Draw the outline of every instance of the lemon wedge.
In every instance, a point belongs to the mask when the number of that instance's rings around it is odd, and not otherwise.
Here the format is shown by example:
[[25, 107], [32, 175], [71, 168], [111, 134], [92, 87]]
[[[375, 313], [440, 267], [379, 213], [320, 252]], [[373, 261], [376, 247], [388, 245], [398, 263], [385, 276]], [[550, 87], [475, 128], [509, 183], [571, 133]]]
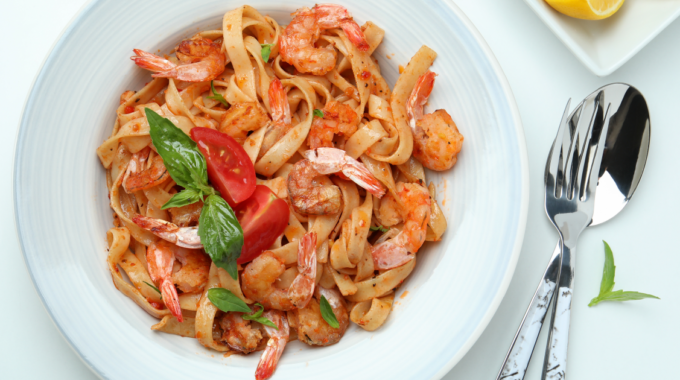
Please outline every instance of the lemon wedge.
[[625, 0], [545, 0], [550, 6], [559, 12], [568, 16], [581, 19], [590, 20], [600, 20], [609, 17], [618, 11], [623, 4]]

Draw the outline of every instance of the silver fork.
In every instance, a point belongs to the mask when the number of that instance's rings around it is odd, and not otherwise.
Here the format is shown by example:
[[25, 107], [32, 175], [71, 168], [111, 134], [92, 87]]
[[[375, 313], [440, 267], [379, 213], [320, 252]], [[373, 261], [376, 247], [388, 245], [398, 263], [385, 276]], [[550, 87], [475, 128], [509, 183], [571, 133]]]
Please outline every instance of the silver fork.
[[[608, 126], [604, 124], [609, 110], [609, 105], [604, 109], [604, 92], [600, 92], [593, 101], [583, 105], [576, 128], [567, 128], [567, 123], [561, 123], [546, 166], [545, 175], [545, 207], [547, 215], [559, 233], [561, 249], [561, 264], [552, 317], [542, 376], [543, 380], [566, 379], [567, 357], [571, 304], [573, 291], [574, 263], [578, 236], [592, 222], [595, 194]], [[594, 138], [596, 126], [600, 129], [598, 137]], [[584, 115], [592, 115], [589, 119]], [[587, 122], [587, 129], [583, 131]]]

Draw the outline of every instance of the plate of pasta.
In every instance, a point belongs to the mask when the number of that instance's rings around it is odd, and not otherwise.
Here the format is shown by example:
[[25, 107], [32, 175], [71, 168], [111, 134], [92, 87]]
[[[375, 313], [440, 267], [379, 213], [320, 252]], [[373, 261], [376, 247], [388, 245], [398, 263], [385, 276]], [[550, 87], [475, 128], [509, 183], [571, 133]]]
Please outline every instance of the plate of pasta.
[[207, 0], [192, 2], [91, 2], [61, 36], [37, 78], [26, 105], [17, 143], [15, 166], [15, 218], [27, 266], [44, 304], [58, 328], [85, 363], [101, 378], [276, 378], [440, 378], [455, 365], [484, 330], [508, 287], [521, 247], [527, 214], [528, 168], [522, 127], [509, 85], [488, 47], [464, 15], [453, 4], [436, 0], [395, 8], [386, 1], [319, 4], [254, 1], [243, 4]]

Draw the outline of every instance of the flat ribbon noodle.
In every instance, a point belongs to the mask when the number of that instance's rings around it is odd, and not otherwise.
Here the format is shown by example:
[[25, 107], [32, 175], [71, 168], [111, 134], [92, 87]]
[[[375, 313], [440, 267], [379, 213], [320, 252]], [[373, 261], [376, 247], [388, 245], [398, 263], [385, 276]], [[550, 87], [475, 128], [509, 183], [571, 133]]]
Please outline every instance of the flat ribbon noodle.
[[380, 297], [386, 294], [398, 285], [411, 273], [415, 266], [416, 262], [416, 258], [415, 257], [407, 263], [399, 267], [385, 271], [385, 272], [375, 277], [356, 283], [357, 289], [358, 289], [356, 293], [345, 298], [351, 302], [360, 302], [368, 300], [372, 298]]
[[126, 282], [123, 278], [117, 266], [118, 263], [125, 254], [129, 252], [128, 248], [130, 243], [130, 233], [128, 229], [124, 227], [112, 228], [107, 232], [107, 238], [109, 245], [108, 267], [111, 273], [114, 284], [119, 291], [131, 299], [144, 310], [151, 315], [159, 319], [166, 315], [170, 314], [169, 309], [159, 310], [152, 306], [141, 293], [138, 289]]
[[358, 325], [365, 330], [370, 331], [374, 331], [384, 324], [391, 311], [394, 299], [394, 293], [389, 294], [389, 295], [357, 303], [352, 309], [350, 313], [350, 320]]
[[183, 317], [183, 322], [179, 322], [174, 316], [170, 315], [165, 315], [161, 321], [151, 327], [152, 330], [171, 334], [180, 336], [185, 337], [195, 338], [195, 318], [187, 317]]
[[[114, 183], [110, 191], [110, 205], [122, 223], [129, 231], [136, 241], [148, 246], [158, 240], [158, 238], [150, 232], [143, 229], [136, 225], [131, 219], [137, 214], [136, 211], [131, 209], [132, 207], [124, 209], [121, 203], [121, 198], [120, 187], [125, 173], [122, 171], [118, 178]], [[123, 197], [128, 198], [127, 194], [123, 193]]]
[[197, 310], [195, 320], [195, 336], [202, 345], [220, 352], [229, 352], [231, 348], [213, 340], [213, 326], [215, 315], [219, 309], [208, 299], [208, 290], [214, 288], [220, 287], [220, 279], [218, 274], [216, 265], [211, 262], [208, 281], [206, 285]]

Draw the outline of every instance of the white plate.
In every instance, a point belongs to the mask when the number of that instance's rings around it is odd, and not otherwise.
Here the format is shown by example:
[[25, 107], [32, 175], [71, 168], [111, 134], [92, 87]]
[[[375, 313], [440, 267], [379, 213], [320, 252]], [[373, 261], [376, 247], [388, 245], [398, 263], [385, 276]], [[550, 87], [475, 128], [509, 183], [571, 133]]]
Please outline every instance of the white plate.
[[619, 68], [642, 49], [647, 44], [680, 15], [680, 0], [626, 0], [618, 12], [605, 20], [591, 21], [572, 18], [559, 13], [552, 8], [543, 0], [524, 0], [543, 21], [576, 56], [581, 62], [595, 74], [599, 76], [607, 76]]
[[[150, 77], [129, 60], [133, 48], [168, 51], [176, 42], [200, 29], [221, 25], [221, 15], [241, 3], [218, 1], [96, 1], [85, 8], [63, 34], [44, 64], [27, 101], [17, 142], [14, 174], [15, 216], [26, 263], [39, 294], [57, 327], [82, 359], [102, 378], [117, 379], [145, 378], [186, 379], [252, 379], [259, 355], [224, 357], [199, 345], [196, 340], [150, 331], [155, 320], [114, 288], [105, 264], [106, 253], [105, 232], [112, 224], [103, 171], [94, 149], [110, 134], [120, 93], [128, 89], [139, 89]], [[398, 77], [398, 64], [405, 64], [423, 43], [440, 53], [432, 69], [439, 74], [429, 109], [447, 108], [465, 136], [464, 149], [454, 170], [429, 177], [436, 182], [449, 225], [443, 241], [423, 249], [416, 268], [398, 294], [408, 290], [408, 295], [398, 301], [386, 325], [372, 334], [352, 325], [341, 342], [331, 347], [312, 349], [298, 342], [290, 343], [280, 362], [274, 379], [363, 378], [441, 378], [465, 354], [487, 325], [505, 293], [519, 255], [525, 227], [529, 187], [526, 151], [520, 119], [509, 85], [487, 45], [462, 12], [451, 3], [431, 1], [390, 6], [391, 1], [342, 0], [360, 23], [371, 19], [388, 32], [377, 54], [384, 76], [392, 86]], [[295, 8], [314, 3], [298, 1], [284, 5], [279, 1], [253, 0], [248, 3], [284, 23]]]

